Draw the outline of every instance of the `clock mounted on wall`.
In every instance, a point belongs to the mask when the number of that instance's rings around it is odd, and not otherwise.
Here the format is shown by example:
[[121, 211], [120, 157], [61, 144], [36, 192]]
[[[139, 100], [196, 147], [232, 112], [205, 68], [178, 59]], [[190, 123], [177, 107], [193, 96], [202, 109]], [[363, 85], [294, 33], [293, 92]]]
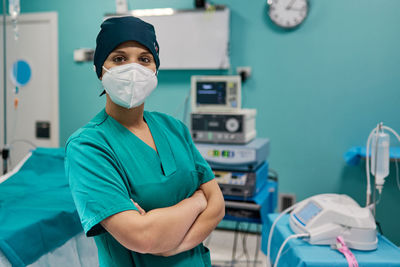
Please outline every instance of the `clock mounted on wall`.
[[308, 14], [309, 9], [309, 5], [307, 0], [267, 0], [268, 8], [268, 15], [272, 22], [276, 24], [277, 26], [288, 29], [296, 28], [298, 26], [304, 21]]

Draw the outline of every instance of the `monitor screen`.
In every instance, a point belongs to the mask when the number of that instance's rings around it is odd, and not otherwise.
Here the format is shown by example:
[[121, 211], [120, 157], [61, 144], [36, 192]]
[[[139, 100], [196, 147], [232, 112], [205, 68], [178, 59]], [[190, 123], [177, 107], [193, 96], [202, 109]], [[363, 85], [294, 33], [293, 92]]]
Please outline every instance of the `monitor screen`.
[[315, 216], [319, 213], [322, 209], [314, 203], [310, 201], [307, 205], [296, 214], [299, 219], [305, 224], [306, 224]]
[[217, 105], [226, 105], [226, 82], [215, 82], [209, 81], [211, 82], [197, 82], [196, 87], [196, 101], [198, 105], [210, 104]]

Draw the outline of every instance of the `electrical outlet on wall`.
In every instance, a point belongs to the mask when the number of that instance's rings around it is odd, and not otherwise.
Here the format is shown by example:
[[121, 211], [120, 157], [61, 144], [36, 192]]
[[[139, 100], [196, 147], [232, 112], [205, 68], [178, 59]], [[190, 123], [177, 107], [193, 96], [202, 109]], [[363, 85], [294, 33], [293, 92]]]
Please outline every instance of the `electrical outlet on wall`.
[[73, 55], [75, 63], [76, 62], [88, 62], [93, 61], [94, 55], [94, 49], [88, 48], [78, 48], [80, 49], [75, 49]]
[[236, 68], [236, 70], [237, 74], [241, 76], [242, 80], [242, 82], [243, 82], [248, 79], [251, 75], [252, 69], [250, 66], [240, 66]]
[[283, 193], [279, 193], [278, 202], [278, 212], [282, 212], [283, 211], [289, 207], [296, 203], [296, 198], [295, 194]]

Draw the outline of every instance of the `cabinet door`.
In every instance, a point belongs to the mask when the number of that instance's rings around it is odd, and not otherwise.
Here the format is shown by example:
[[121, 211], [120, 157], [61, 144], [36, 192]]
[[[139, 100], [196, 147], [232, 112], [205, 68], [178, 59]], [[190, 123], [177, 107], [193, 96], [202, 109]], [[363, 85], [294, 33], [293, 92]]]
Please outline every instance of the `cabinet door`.
[[[0, 69], [0, 147], [4, 146], [4, 133], [6, 127], [6, 143], [11, 146], [9, 171], [34, 147], [30, 144], [42, 147], [59, 147], [59, 105], [58, 96], [59, 92], [58, 77], [58, 22], [57, 13], [53, 12], [43, 13], [21, 14], [18, 20], [18, 40], [14, 38], [13, 24], [7, 17], [6, 30], [6, 106], [4, 102], [3, 64], [4, 60], [3, 47], [3, 22], [0, 28], [0, 56], [1, 60]], [[13, 81], [13, 67], [16, 61], [23, 61], [26, 68], [30, 69], [30, 78], [26, 85], [18, 87], [19, 93], [15, 95], [16, 85]], [[20, 100], [18, 106], [15, 110], [14, 103], [15, 96]], [[1, 172], [3, 169], [3, 161], [0, 160]], [[5, 121], [4, 116], [5, 109], [7, 116]], [[25, 71], [25, 79], [27, 74]]]

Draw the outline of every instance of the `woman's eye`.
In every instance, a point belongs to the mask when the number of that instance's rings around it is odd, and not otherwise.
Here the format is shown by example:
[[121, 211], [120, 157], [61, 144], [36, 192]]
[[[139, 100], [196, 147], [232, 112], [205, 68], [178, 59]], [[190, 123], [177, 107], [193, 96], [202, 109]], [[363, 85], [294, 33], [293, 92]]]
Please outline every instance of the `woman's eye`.
[[121, 56], [117, 56], [113, 58], [113, 62], [120, 63], [120, 62], [124, 62], [126, 60], [125, 57]]
[[151, 63], [151, 59], [147, 57], [141, 57], [138, 59], [142, 62], [147, 63]]

